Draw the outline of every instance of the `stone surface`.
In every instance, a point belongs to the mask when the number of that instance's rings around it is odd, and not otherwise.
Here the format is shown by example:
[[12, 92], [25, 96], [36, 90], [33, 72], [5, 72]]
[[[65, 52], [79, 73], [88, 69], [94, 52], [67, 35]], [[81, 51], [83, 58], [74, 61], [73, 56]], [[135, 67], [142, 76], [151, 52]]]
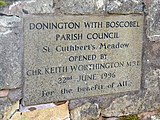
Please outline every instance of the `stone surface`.
[[141, 113], [137, 116], [141, 119], [139, 120], [151, 120], [151, 117], [157, 115], [157, 111], [150, 111], [152, 112], [147, 112]]
[[18, 101], [12, 105], [6, 107], [5, 110], [3, 118], [3, 120], [10, 120], [13, 114], [17, 111], [18, 111], [19, 107], [19, 101]]
[[0, 113], [0, 119], [3, 119], [3, 114]]
[[106, 0], [106, 5], [105, 9], [106, 7], [105, 11], [109, 13], [125, 14], [134, 13], [142, 13], [144, 8], [143, 4], [143, 0]]
[[0, 98], [0, 118], [1, 120], [4, 116], [4, 113], [7, 111], [9, 106], [12, 106], [11, 101], [10, 103], [9, 98], [8, 100], [6, 96], [5, 98]]
[[148, 13], [149, 15], [147, 17], [148, 25], [147, 32], [148, 38], [152, 41], [159, 41], [160, 39], [160, 1], [158, 0], [153, 0], [150, 6], [148, 6]]
[[0, 90], [0, 97], [7, 97], [7, 96], [9, 92], [9, 90]]
[[61, 12], [69, 14], [87, 14], [104, 13], [116, 13], [121, 14], [138, 13], [142, 13], [143, 11], [143, 1], [141, 0], [67, 0], [63, 1], [63, 0], [61, 2], [61, 6], [60, 8]]
[[[159, 77], [158, 79], [159, 74], [158, 70], [153, 71], [151, 70], [152, 71], [148, 73], [146, 79], [147, 77], [146, 84], [147, 84], [146, 88], [148, 88], [148, 90], [143, 92], [138, 93], [140, 94], [131, 95], [127, 95], [120, 97], [119, 97], [112, 101], [108, 108], [106, 108], [104, 112], [104, 116], [115, 116], [131, 114], [136, 114], [140, 112], [146, 111], [146, 110], [150, 111], [156, 109], [158, 109], [160, 105], [158, 99], [159, 101], [159, 88], [158, 83]], [[125, 106], [124, 104], [125, 102]]]
[[65, 104], [51, 108], [44, 109], [31, 111], [32, 112], [26, 112], [20, 113], [22, 112], [17, 112], [12, 116], [12, 120], [25, 120], [23, 119], [28, 120], [69, 120], [69, 116], [68, 105], [67, 103]]
[[21, 19], [15, 16], [0, 16], [0, 54], [0, 89], [10, 89], [20, 87], [22, 82], [22, 49], [24, 49], [20, 46], [22, 46], [22, 28]]
[[151, 116], [151, 120], [160, 120], [160, 115], [153, 115], [155, 116]]
[[157, 109], [159, 109], [160, 105], [159, 101], [160, 99], [159, 92], [159, 79], [160, 73], [159, 69], [153, 70], [155, 69], [149, 68], [148, 69], [144, 68], [149, 72], [145, 72], [146, 75], [145, 80], [145, 85], [142, 80], [142, 86], [146, 88], [142, 90], [144, 91], [131, 92], [111, 95], [99, 96], [94, 97], [71, 100], [69, 105], [70, 109], [74, 109], [75, 108], [80, 107], [87, 102], [95, 103], [99, 105], [102, 110], [101, 112], [102, 116], [106, 117], [115, 116], [121, 116], [131, 114], [135, 114], [140, 113], [146, 111], [151, 111]]
[[[24, 75], [25, 82], [24, 91], [24, 104], [29, 105], [57, 101], [61, 101], [71, 99], [104, 94], [110, 94], [120, 92], [140, 90], [141, 70], [142, 42], [143, 20], [143, 16], [139, 15], [119, 15], [117, 16], [80, 16], [72, 17], [74, 16], [52, 17], [26, 17], [24, 20]], [[53, 28], [49, 29], [43, 28], [40, 23], [45, 23], [43, 24], [52, 23], [60, 25], [57, 29]], [[92, 28], [86, 27], [86, 24], [94, 23], [96, 20], [98, 26]], [[64, 29], [60, 28], [63, 22], [67, 23]], [[121, 22], [121, 26], [113, 27], [113, 23], [120, 24]], [[109, 25], [112, 21], [112, 27]], [[65, 37], [69, 35], [70, 37]]]
[[[12, 1], [8, 3], [12, 4], [8, 7], [10, 8], [6, 7], [1, 11], [3, 14], [14, 15], [22, 16], [25, 14], [29, 14], [48, 13], [55, 13], [58, 11], [59, 13], [68, 14], [94, 14], [113, 13], [123, 14], [136, 13], [142, 13], [144, 8], [142, 0], [119, 0], [121, 1], [115, 0], [73, 0], [67, 0], [63, 1], [55, 0], [28, 0], [22, 1], [24, 0], [20, 0], [18, 1]], [[38, 1], [38, 5], [37, 3]]]
[[[11, 4], [0, 11], [0, 13], [11, 15], [17, 15], [23, 17], [23, 15], [44, 13], [54, 13], [54, 15], [56, 11], [61, 14], [99, 14], [103, 15], [109, 13], [118, 14], [141, 13], [143, 12], [143, 8], [145, 7], [145, 13], [147, 20], [147, 25], [144, 26], [147, 30], [147, 36], [151, 42], [147, 43], [149, 45], [143, 47], [143, 57], [142, 80], [141, 89], [140, 91], [100, 96], [90, 97], [72, 100], [70, 102], [70, 109], [76, 109], [76, 107], [81, 108], [84, 104], [89, 102], [93, 104], [98, 104], [100, 110], [102, 108], [102, 114], [107, 117], [114, 115], [126, 115], [132, 113], [136, 113], [144, 111], [148, 111], [160, 108], [159, 83], [160, 74], [159, 65], [160, 65], [159, 52], [160, 29], [159, 24], [159, 13], [160, 4], [159, 0], [101, 0], [60, 0], [62, 1], [56, 0], [24, 0], [5, 0]], [[0, 16], [0, 89], [17, 88], [21, 87], [20, 76], [21, 76], [17, 71], [21, 71], [19, 65], [16, 63], [22, 63], [18, 60], [20, 57], [16, 60], [14, 55], [18, 55], [21, 51], [19, 45], [17, 45], [20, 51], [16, 51], [14, 46], [17, 40], [18, 44], [22, 40], [22, 36], [17, 38], [17, 32], [20, 36], [22, 30], [14, 30], [18, 26], [13, 26], [12, 22], [21, 20], [17, 17], [13, 16]], [[20, 98], [20, 91], [16, 89], [10, 92], [8, 97], [0, 98], [0, 120], [4, 116], [4, 112], [6, 107], [12, 105], [12, 103]], [[17, 113], [19, 117], [15, 118], [15, 120], [24, 118], [33, 119], [28, 116], [31, 114], [31, 111], [27, 117], [27, 113], [20, 115], [22, 113]], [[160, 120], [159, 115], [154, 115], [154, 117], [152, 113], [147, 113], [142, 116], [148, 116], [148, 114], [151, 114], [151, 119], [156, 120]], [[109, 118], [100, 118], [97, 120], [105, 120]], [[144, 45], [146, 44], [146, 38], [144, 38]], [[148, 120], [150, 116], [143, 119]], [[18, 97], [13, 98], [17, 93]], [[9, 56], [14, 56], [12, 60]], [[143, 7], [143, 1], [144, 1], [145, 5]], [[7, 48], [8, 52], [4, 52]], [[35, 120], [36, 119], [36, 115], [34, 115]], [[10, 21], [8, 25], [7, 21]], [[15, 49], [15, 52], [11, 51]], [[29, 110], [35, 110], [33, 108]], [[48, 115], [50, 113], [47, 111]], [[39, 118], [40, 113], [37, 118]], [[47, 117], [48, 119], [52, 118]], [[3, 57], [3, 61], [1, 61]]]
[[102, 120], [119, 120], [119, 119], [115, 117], [110, 117], [112, 118], [105, 118]]
[[10, 90], [8, 96], [8, 100], [9, 98], [11, 102], [14, 103], [17, 101], [19, 101], [22, 97], [22, 89], [21, 88], [19, 89], [12, 89]]
[[23, 1], [24, 0], [20, 1], [16, 1], [12, 3], [9, 7], [8, 9], [7, 7], [3, 9], [2, 13], [4, 14], [11, 15], [15, 15], [22, 16], [26, 14], [37, 14], [41, 13], [40, 14], [44, 13], [48, 14], [50, 13], [54, 13], [53, 4], [53, 0], [27, 0]]
[[150, 55], [149, 58], [151, 59], [148, 59], [152, 65], [153, 66], [157, 67], [160, 66], [160, 42], [156, 42], [151, 45]]
[[101, 111], [98, 105], [99, 104], [94, 103], [94, 104], [91, 103], [87, 103], [79, 107], [72, 110], [71, 110], [70, 114], [71, 112], [71, 119], [74, 120], [96, 120], [100, 117], [100, 113]]
[[[91, 14], [95, 12], [96, 10], [97, 12], [96, 7], [96, 1], [94, 0], [86, 0], [88, 1], [84, 0], [68, 0], [64, 1], [61, 1], [61, 5], [60, 8], [61, 12], [71, 14], [89, 14], [89, 13]], [[104, 4], [102, 0], [99, 0], [99, 2], [101, 2], [99, 6], [99, 10], [100, 9], [104, 10], [103, 9]]]
[[[27, 112], [31, 111], [44, 109], [48, 108], [52, 108], [56, 106], [59, 106], [54, 104], [55, 103], [50, 103], [48, 104], [43, 104], [30, 106], [22, 106], [22, 105], [21, 103], [19, 111], [22, 112]], [[66, 102], [65, 101], [65, 103], [66, 103]], [[61, 103], [61, 105], [62, 105], [62, 104]]]

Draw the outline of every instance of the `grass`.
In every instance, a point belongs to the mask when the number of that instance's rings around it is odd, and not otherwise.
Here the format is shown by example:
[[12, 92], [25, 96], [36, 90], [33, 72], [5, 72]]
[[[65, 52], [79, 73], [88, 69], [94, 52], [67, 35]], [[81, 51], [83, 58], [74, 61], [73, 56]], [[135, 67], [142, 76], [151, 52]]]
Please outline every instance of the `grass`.
[[0, 1], [0, 8], [6, 6], [7, 4], [5, 1], [1, 0]]
[[138, 116], [136, 115], [129, 115], [127, 116], [123, 116], [118, 119], [120, 120], [140, 120]]

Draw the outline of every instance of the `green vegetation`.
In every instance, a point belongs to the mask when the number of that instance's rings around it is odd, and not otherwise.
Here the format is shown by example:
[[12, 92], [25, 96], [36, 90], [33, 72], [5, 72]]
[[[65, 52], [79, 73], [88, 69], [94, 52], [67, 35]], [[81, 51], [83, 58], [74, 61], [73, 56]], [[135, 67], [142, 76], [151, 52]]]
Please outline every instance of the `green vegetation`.
[[160, 108], [158, 108], [157, 111], [158, 114], [160, 114]]
[[0, 1], [0, 8], [6, 6], [7, 4], [5, 1], [1, 0]]
[[140, 120], [138, 116], [136, 115], [129, 115], [127, 116], [123, 116], [118, 119], [120, 120]]

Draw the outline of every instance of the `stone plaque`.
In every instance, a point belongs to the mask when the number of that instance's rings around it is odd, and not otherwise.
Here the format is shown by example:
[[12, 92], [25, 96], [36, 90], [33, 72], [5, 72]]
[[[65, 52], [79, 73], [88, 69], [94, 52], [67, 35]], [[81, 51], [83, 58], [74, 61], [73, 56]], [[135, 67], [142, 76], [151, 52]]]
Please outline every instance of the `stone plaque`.
[[84, 16], [86, 15], [78, 16], [57, 16], [49, 17], [43, 16], [25, 17], [24, 20], [24, 87], [23, 105], [31, 105], [43, 103], [54, 102], [84, 97], [123, 92], [139, 90], [141, 81], [141, 62], [142, 50], [143, 28], [143, 15], [129, 15], [95, 16]]

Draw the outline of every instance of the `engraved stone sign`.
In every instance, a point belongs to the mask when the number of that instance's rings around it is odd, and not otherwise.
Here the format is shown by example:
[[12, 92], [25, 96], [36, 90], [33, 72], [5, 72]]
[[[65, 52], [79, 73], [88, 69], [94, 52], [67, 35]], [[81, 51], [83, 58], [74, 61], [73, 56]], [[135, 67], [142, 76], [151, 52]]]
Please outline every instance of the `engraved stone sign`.
[[84, 15], [80, 16], [70, 16], [55, 16], [49, 17], [43, 16], [25, 17], [24, 20], [24, 85], [23, 95], [24, 93], [23, 101], [24, 105], [31, 105], [43, 103], [53, 102], [84, 97], [123, 92], [138, 90], [140, 89], [141, 77], [141, 63], [142, 49], [143, 27], [143, 15], [129, 15], [95, 16]]

